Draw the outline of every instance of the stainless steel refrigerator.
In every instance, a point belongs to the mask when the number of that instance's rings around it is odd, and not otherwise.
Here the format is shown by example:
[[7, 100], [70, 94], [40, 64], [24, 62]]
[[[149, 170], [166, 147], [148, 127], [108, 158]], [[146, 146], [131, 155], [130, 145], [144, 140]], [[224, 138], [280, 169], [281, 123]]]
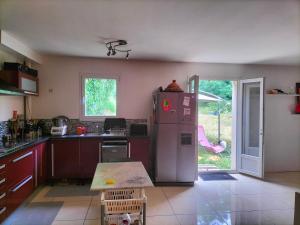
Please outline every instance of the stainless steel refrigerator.
[[196, 180], [197, 174], [197, 151], [196, 122], [196, 94], [177, 92], [158, 92], [153, 96], [154, 104], [154, 137], [155, 159], [155, 181], [158, 183], [192, 183]]

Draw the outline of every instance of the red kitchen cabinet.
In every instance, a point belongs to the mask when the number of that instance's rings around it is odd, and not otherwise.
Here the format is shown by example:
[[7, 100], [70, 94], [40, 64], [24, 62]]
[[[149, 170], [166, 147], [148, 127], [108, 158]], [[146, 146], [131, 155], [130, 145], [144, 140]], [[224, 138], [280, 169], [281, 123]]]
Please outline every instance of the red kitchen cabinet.
[[0, 223], [6, 218], [7, 214], [7, 208], [8, 210], [7, 203], [7, 185], [8, 181], [7, 174], [7, 169], [8, 157], [5, 157], [0, 159]]
[[7, 201], [8, 214], [10, 213], [20, 205], [33, 191], [34, 185], [33, 181], [34, 175], [34, 148], [28, 148], [27, 150], [21, 151], [9, 156], [8, 168], [7, 169], [8, 178]]
[[11, 187], [20, 182], [29, 176], [33, 176], [34, 168], [34, 151], [33, 147], [23, 151], [21, 151], [10, 156], [10, 159], [8, 165], [8, 186]]
[[79, 178], [80, 176], [80, 164], [79, 160], [80, 160], [79, 156], [80, 156], [79, 140], [77, 139], [73, 139], [63, 140], [57, 139], [51, 141], [51, 148], [50, 152], [51, 156], [51, 172], [51, 178]]
[[100, 152], [101, 148], [101, 143], [100, 139], [96, 138], [87, 138], [85, 139], [81, 139], [79, 140], [80, 146], [80, 166], [81, 178], [92, 178], [94, 175], [96, 167], [99, 162], [101, 162], [101, 156]]
[[10, 188], [8, 192], [8, 201], [7, 206], [8, 204], [8, 213], [10, 213], [14, 211], [33, 191], [34, 184], [33, 183], [33, 178], [32, 174]]
[[36, 187], [44, 183], [46, 179], [46, 143], [42, 143], [37, 145], [34, 147], [34, 168], [35, 166], [34, 173], [34, 186]]
[[128, 149], [129, 153], [129, 158], [134, 161], [141, 161], [148, 172], [149, 173], [151, 173], [151, 166], [150, 143], [150, 138], [148, 137], [130, 137], [129, 140], [129, 145]]

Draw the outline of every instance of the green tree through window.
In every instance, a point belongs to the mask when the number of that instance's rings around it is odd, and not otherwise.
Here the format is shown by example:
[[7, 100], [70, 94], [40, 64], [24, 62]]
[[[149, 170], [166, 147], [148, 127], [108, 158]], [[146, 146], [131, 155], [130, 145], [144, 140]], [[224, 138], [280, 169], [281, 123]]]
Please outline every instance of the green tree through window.
[[116, 95], [117, 83], [116, 79], [89, 78], [85, 78], [84, 81], [85, 108], [84, 110], [85, 116], [116, 116]]

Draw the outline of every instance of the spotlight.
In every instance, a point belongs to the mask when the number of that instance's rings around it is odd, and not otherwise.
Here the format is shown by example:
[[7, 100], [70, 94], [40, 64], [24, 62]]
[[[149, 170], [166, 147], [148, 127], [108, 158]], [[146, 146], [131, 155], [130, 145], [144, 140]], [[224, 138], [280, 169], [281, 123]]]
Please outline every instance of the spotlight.
[[130, 58], [129, 57], [129, 51], [131, 51], [131, 48], [130, 50], [128, 49], [119, 49], [119, 46], [125, 46], [127, 45], [127, 41], [125, 40], [114, 40], [116, 41], [112, 41], [105, 43], [106, 46], [108, 51], [107, 54], [107, 56], [114, 56], [118, 53], [126, 53], [126, 59]]

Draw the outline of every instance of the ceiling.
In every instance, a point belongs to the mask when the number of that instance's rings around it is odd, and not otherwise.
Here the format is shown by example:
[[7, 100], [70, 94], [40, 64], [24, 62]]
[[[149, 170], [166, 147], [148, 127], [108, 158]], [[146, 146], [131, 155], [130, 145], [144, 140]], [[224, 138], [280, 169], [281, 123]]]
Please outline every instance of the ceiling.
[[[275, 64], [300, 65], [300, 0], [169, 0], [71, 0], [1, 0], [0, 7], [0, 27], [28, 45], [41, 53], [105, 58], [107, 52], [104, 42], [108, 40], [119, 39], [126, 39], [132, 52], [129, 58], [171, 61], [250, 64], [254, 63], [263, 64]], [[119, 54], [116, 58], [125, 56]]]

